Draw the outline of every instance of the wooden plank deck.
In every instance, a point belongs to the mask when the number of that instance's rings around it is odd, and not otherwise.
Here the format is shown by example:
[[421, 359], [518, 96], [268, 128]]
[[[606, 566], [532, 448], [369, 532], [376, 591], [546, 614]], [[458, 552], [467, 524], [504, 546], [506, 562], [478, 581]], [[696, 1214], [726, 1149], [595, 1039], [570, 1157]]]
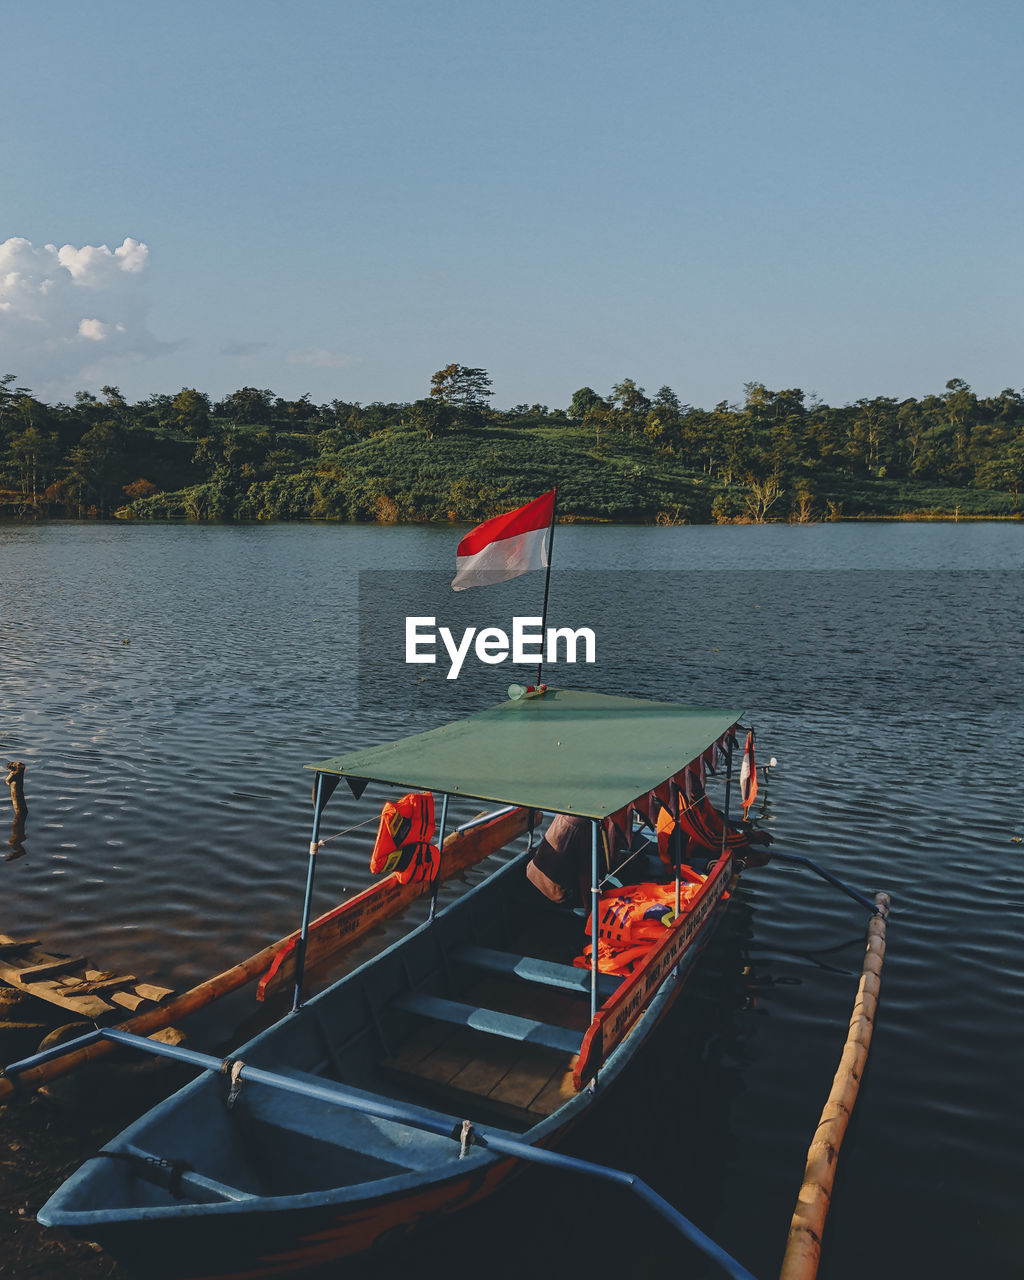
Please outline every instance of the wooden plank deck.
[[[427, 1098], [451, 1113], [522, 1129], [536, 1124], [573, 1096], [572, 1072], [577, 1056], [500, 1040], [463, 1028], [444, 1027], [436, 1043], [414, 1037], [402, 1044], [394, 1057], [380, 1063], [381, 1071], [414, 1096]], [[430, 1031], [437, 1032], [439, 1025], [430, 1023]]]
[[[456, 1114], [525, 1129], [537, 1123], [574, 1096], [572, 1077], [577, 1054], [489, 1034], [468, 1026], [423, 1019], [379, 1068], [412, 1095], [424, 1097]], [[589, 1002], [575, 992], [525, 983], [518, 979], [489, 974], [464, 994], [481, 1008], [568, 1030], [581, 1037], [589, 1022]]]

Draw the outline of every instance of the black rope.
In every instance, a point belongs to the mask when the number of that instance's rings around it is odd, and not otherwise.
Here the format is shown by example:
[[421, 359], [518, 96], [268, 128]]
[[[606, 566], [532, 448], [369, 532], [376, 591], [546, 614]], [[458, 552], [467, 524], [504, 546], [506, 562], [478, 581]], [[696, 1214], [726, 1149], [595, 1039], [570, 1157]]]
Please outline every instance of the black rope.
[[181, 1182], [183, 1174], [192, 1170], [192, 1166], [182, 1159], [169, 1159], [151, 1155], [138, 1154], [131, 1152], [102, 1150], [96, 1154], [101, 1157], [124, 1160], [142, 1171], [147, 1169], [162, 1177], [146, 1179], [160, 1185], [164, 1185], [174, 1199], [182, 1199]]

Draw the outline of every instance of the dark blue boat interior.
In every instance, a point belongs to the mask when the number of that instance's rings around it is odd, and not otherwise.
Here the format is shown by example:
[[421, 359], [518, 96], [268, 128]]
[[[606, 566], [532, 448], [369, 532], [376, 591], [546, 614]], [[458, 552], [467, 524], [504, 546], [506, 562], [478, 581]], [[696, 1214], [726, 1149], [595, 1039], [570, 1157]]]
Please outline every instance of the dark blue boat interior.
[[[586, 942], [582, 914], [546, 903], [527, 881], [519, 858], [372, 963], [336, 984], [238, 1051], [237, 1059], [300, 1081], [335, 1082], [372, 1098], [388, 1098], [435, 1123], [443, 1115], [520, 1134], [545, 1120], [575, 1096], [570, 1073], [590, 1018], [590, 971], [572, 965]], [[92, 1163], [74, 1198], [83, 1209], [82, 1194], [95, 1206], [135, 1208], [245, 1203], [255, 1197], [300, 1196], [424, 1174], [458, 1161], [458, 1142], [409, 1124], [310, 1099], [248, 1081], [228, 1107], [229, 1079], [209, 1073], [144, 1117]], [[600, 999], [613, 992], [620, 979], [600, 975]]]
[[[574, 964], [588, 942], [584, 913], [547, 902], [526, 878], [526, 853], [495, 872], [429, 921], [259, 1035], [140, 1119], [65, 1183], [38, 1215], [45, 1225], [68, 1227], [154, 1275], [179, 1272], [196, 1250], [209, 1259], [209, 1270], [234, 1270], [239, 1253], [261, 1259], [259, 1275], [290, 1275], [290, 1240], [331, 1238], [332, 1256], [373, 1246], [380, 1233], [405, 1232], [420, 1218], [484, 1193], [484, 1178], [501, 1157], [480, 1144], [459, 1149], [464, 1121], [493, 1138], [545, 1144], [583, 1113], [593, 1095], [575, 1090], [573, 1068], [591, 1020], [591, 970]], [[612, 1081], [643, 1039], [630, 1032], [605, 1064], [601, 1079]], [[662, 878], [661, 859], [641, 854], [630, 867], [633, 881]], [[622, 979], [598, 974], [598, 1002], [615, 992]], [[244, 1064], [233, 1088], [231, 1067]]]
[[[521, 1132], [539, 1122], [568, 1100], [564, 1081], [590, 1020], [590, 972], [572, 965], [586, 941], [582, 916], [544, 901], [526, 879], [519, 859], [360, 972], [358, 981], [345, 980], [315, 999], [285, 1024], [288, 1035], [272, 1031], [249, 1047], [247, 1060], [308, 1072], [380, 1094]], [[619, 980], [601, 975], [600, 999], [614, 991]]]
[[[208, 1072], [132, 1126], [60, 1190], [45, 1210], [50, 1223], [80, 1226], [78, 1215], [96, 1209], [146, 1215], [146, 1210], [227, 1211], [260, 1200], [356, 1199], [376, 1185], [381, 1193], [455, 1174], [460, 1168], [458, 1130], [462, 1119], [486, 1130], [533, 1136], [561, 1123], [585, 1101], [573, 1088], [572, 1069], [591, 1018], [591, 972], [572, 963], [587, 943], [583, 913], [546, 902], [525, 877], [525, 856], [515, 859], [418, 929], [241, 1048], [232, 1060], [311, 1086], [341, 1085], [355, 1103], [396, 1104], [402, 1111], [391, 1119], [254, 1080], [244, 1080], [233, 1097], [228, 1074]], [[652, 878], [662, 869], [657, 859], [638, 858], [633, 878]], [[621, 979], [599, 974], [599, 1001], [613, 993]]]

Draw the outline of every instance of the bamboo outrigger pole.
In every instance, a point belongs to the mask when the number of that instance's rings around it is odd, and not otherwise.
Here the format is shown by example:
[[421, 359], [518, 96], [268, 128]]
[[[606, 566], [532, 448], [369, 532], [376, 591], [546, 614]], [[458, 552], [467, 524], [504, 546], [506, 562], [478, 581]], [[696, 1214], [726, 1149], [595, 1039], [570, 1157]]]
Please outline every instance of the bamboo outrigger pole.
[[804, 1179], [794, 1212], [779, 1280], [815, 1280], [820, 1259], [822, 1235], [829, 1207], [839, 1150], [856, 1100], [870, 1045], [878, 999], [885, 948], [886, 920], [890, 904], [889, 894], [878, 892], [875, 898], [875, 913], [869, 927], [866, 955], [843, 1054], [807, 1157]]

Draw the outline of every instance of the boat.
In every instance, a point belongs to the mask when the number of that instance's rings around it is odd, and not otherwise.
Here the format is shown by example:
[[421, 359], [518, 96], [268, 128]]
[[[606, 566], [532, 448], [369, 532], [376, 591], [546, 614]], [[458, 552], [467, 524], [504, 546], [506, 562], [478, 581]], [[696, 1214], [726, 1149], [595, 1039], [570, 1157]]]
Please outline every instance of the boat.
[[[566, 690], [542, 689], [424, 733], [316, 763], [314, 819], [302, 926], [294, 956], [295, 992], [292, 1012], [222, 1060], [102, 1027], [92, 1035], [193, 1063], [201, 1074], [121, 1133], [59, 1188], [38, 1213], [39, 1222], [89, 1239], [146, 1275], [242, 1277], [289, 1276], [381, 1245], [484, 1198], [533, 1159], [582, 1166], [558, 1150], [568, 1133], [614, 1086], [679, 993], [727, 906], [731, 886], [745, 863], [767, 861], [729, 816], [733, 753], [741, 713]], [[369, 782], [441, 798], [441, 835], [450, 797], [479, 799], [529, 817], [530, 842], [461, 895], [376, 956], [309, 999], [304, 992], [304, 961], [322, 810], [342, 778], [358, 797]], [[570, 816], [587, 832], [591, 911], [547, 899], [531, 883], [537, 814]], [[632, 887], [662, 894], [655, 938], [619, 972], [608, 972], [602, 896], [620, 903]], [[725, 762], [725, 793], [717, 849], [687, 837], [674, 819], [654, 834], [655, 810], [677, 815], [687, 790]]]
[[[136, 978], [87, 969], [84, 957], [61, 956], [41, 950], [37, 939], [16, 940], [0, 933], [0, 977], [17, 992], [41, 996], [76, 1018], [112, 1026], [118, 1005], [137, 1012], [115, 1024], [121, 1030], [141, 1037], [154, 1035], [253, 981], [257, 981], [257, 1001], [271, 1000], [294, 983], [296, 958], [302, 935], [299, 928], [222, 972], [175, 996], [170, 989], [139, 983]], [[308, 923], [301, 942], [305, 971], [323, 969], [337, 962], [344, 953], [433, 887], [420, 882], [403, 883], [393, 872]], [[536, 819], [529, 811], [513, 807], [483, 815], [448, 834], [444, 841], [438, 882], [460, 875], [527, 830]], [[0, 1072], [0, 1106], [12, 1098], [18, 1090], [38, 1089], [81, 1066], [99, 1061], [114, 1051], [114, 1042], [100, 1040], [46, 1060], [19, 1073]], [[62, 1029], [61, 1040], [67, 1041], [74, 1025]], [[29, 1023], [25, 1030], [42, 1030]]]

